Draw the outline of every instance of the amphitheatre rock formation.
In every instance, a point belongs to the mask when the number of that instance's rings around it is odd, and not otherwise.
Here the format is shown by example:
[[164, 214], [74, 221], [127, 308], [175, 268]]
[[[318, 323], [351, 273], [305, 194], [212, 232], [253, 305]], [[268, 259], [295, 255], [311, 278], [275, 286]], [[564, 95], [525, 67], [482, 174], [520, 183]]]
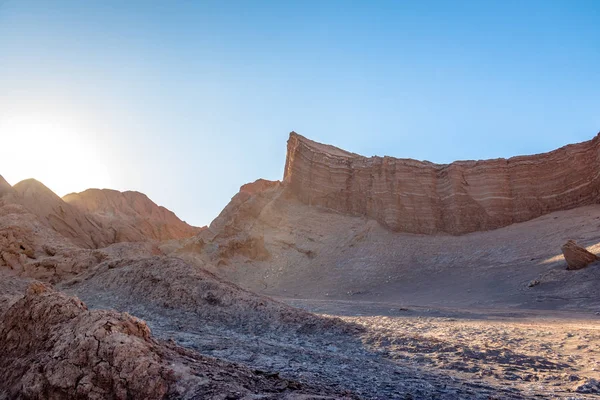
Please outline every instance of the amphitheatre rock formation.
[[[595, 300], [600, 293], [595, 284], [596, 268], [574, 275], [568, 271], [560, 248], [568, 239], [575, 239], [592, 253], [600, 253], [600, 238], [597, 227], [600, 211], [594, 192], [596, 169], [590, 168], [580, 173], [593, 175], [589, 183], [575, 174], [569, 176], [561, 169], [543, 163], [574, 160], [574, 169], [581, 170], [577, 162], [592, 160], [599, 138], [542, 155], [516, 157], [508, 160], [468, 161], [442, 166], [414, 161], [375, 158], [369, 159], [326, 145], [315, 143], [292, 132], [289, 139], [285, 174], [282, 182], [260, 180], [243, 186], [208, 228], [198, 236], [184, 240], [176, 251], [178, 255], [248, 289], [274, 296], [327, 299], [360, 298], [366, 300], [399, 299], [459, 307], [485, 306], [508, 302], [526, 307], [551, 307], [578, 309], [594, 309], [600, 302]], [[437, 220], [429, 205], [442, 200], [421, 201], [417, 191], [427, 187], [417, 178], [423, 170], [451, 170], [460, 167], [469, 178], [470, 185], [461, 188], [468, 193], [479, 193], [495, 185], [498, 171], [490, 175], [480, 175], [500, 164], [513, 176], [514, 183], [505, 177], [501, 179], [515, 193], [528, 191], [541, 198], [517, 198], [504, 208], [488, 199], [472, 210], [473, 197], [458, 195], [449, 197], [471, 201], [439, 211]], [[417, 177], [411, 175], [406, 182], [387, 180], [385, 166], [395, 165], [396, 172], [408, 166], [417, 170]], [[586, 194], [564, 203], [564, 208], [551, 212], [533, 205], [570, 198], [574, 192], [590, 189]], [[530, 190], [541, 182], [558, 182], [562, 180], [567, 190], [553, 195], [545, 195], [549, 189]], [[389, 229], [391, 222], [378, 219], [378, 215], [415, 222], [403, 231]], [[524, 174], [523, 169], [547, 173], [556, 170], [549, 179], [517, 178]], [[388, 191], [375, 189], [375, 181], [380, 189], [386, 184], [412, 189], [408, 192], [398, 192], [395, 201]], [[385, 207], [407, 201], [415, 203], [412, 212], [397, 213], [397, 209]], [[343, 180], [350, 182], [349, 189], [334, 190], [335, 185]], [[443, 225], [444, 214], [449, 214], [458, 225]], [[360, 210], [353, 205], [368, 203], [372, 208]], [[522, 289], [537, 280], [536, 291]], [[370, 174], [368, 167], [379, 168], [379, 172]], [[502, 226], [516, 219], [525, 221]], [[474, 229], [482, 230], [463, 234]]]
[[586, 142], [566, 146], [548, 153], [482, 161], [460, 161], [442, 165], [428, 162], [388, 157], [365, 157], [312, 141], [292, 131], [289, 137], [284, 181], [291, 191], [305, 204], [319, 206], [354, 215], [363, 215], [374, 219], [396, 231], [431, 234], [442, 232], [457, 234], [493, 229], [532, 219], [548, 213], [598, 203], [600, 192], [600, 135]]
[[395, 399], [418, 398], [461, 399], [590, 398], [599, 394], [600, 337], [596, 315], [600, 309], [600, 263], [569, 271], [566, 265], [597, 260], [600, 249], [600, 206], [597, 202], [599, 138], [544, 154], [485, 161], [461, 161], [446, 165], [384, 157], [367, 158], [309, 140], [291, 132], [283, 181], [258, 180], [244, 185], [207, 228], [193, 228], [140, 193], [92, 189], [60, 198], [35, 179], [11, 186], [0, 177], [0, 398], [109, 398], [304, 399]]

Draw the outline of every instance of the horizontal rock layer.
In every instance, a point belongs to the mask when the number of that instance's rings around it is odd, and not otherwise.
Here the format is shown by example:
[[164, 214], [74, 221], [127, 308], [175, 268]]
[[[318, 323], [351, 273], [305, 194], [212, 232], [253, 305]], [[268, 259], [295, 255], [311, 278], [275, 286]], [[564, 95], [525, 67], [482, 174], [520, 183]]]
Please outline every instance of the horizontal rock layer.
[[390, 157], [365, 157], [330, 146], [316, 143], [292, 131], [289, 138], [284, 178], [285, 185], [302, 202], [354, 215], [363, 215], [374, 219], [394, 230], [415, 233], [432, 234], [441, 232], [459, 234], [498, 228], [517, 222], [526, 221], [554, 211], [569, 209], [598, 202], [600, 190], [600, 135], [587, 142], [569, 145], [544, 154], [478, 161], [459, 161], [444, 165], [407, 159], [398, 159]]

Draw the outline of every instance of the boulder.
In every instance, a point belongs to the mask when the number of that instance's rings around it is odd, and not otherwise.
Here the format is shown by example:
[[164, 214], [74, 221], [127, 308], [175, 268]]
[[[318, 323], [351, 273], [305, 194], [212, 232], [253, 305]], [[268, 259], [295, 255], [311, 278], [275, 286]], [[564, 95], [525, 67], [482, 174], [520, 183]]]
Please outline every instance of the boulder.
[[561, 248], [563, 254], [566, 261], [568, 265], [567, 269], [572, 270], [576, 270], [584, 268], [590, 264], [598, 260], [598, 256], [588, 251], [584, 248], [580, 246], [573, 240], [568, 240]]

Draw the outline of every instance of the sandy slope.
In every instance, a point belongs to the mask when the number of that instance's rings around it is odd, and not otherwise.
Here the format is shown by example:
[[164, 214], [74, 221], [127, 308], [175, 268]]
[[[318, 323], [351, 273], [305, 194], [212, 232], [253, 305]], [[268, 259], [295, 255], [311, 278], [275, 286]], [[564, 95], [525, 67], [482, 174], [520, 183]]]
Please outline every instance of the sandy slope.
[[[231, 223], [218, 225], [215, 239], [204, 245], [201, 252], [179, 250], [182, 256], [213, 269], [217, 273], [249, 289], [272, 295], [318, 299], [346, 299], [392, 301], [414, 304], [462, 307], [509, 307], [600, 311], [600, 266], [594, 265], [579, 271], [568, 271], [559, 248], [568, 239], [574, 239], [593, 252], [600, 252], [600, 204], [554, 213], [526, 222], [495, 230], [458, 236], [446, 235], [420, 235], [391, 232], [372, 220], [341, 215], [301, 204], [279, 189], [273, 189], [260, 200], [249, 199], [245, 203], [258, 203], [244, 209], [230, 210], [227, 217]], [[233, 241], [240, 241], [240, 237], [260, 238], [269, 256], [265, 261], [240, 253], [223, 257], [221, 250]], [[534, 287], [528, 287], [528, 283], [537, 279], [542, 283]]]

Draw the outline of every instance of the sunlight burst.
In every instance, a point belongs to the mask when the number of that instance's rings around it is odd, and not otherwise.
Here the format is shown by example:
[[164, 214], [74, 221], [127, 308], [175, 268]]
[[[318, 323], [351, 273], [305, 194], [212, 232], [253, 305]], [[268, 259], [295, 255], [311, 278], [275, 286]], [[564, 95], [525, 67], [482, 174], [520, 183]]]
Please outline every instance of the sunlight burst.
[[84, 136], [84, 128], [73, 118], [68, 118], [60, 115], [43, 113], [24, 113], [16, 115], [0, 115], [0, 134], [6, 149], [0, 158], [0, 172], [12, 185], [24, 179], [34, 178], [42, 182], [60, 196], [76, 191], [81, 191], [91, 187], [105, 188], [110, 186], [111, 181], [109, 172], [105, 164], [101, 161], [93, 143], [89, 143], [89, 137]]

